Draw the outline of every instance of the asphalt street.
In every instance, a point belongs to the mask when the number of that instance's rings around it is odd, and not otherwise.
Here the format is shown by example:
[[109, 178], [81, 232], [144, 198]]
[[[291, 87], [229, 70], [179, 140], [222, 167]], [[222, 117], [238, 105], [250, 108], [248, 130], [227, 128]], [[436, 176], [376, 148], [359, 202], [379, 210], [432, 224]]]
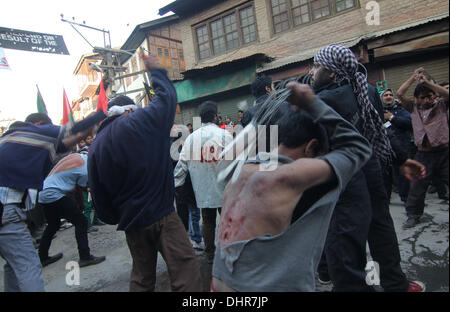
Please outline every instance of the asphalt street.
[[[127, 292], [129, 288], [129, 278], [132, 265], [131, 257], [126, 242], [124, 233], [116, 231], [116, 226], [105, 225], [98, 227], [99, 231], [88, 234], [91, 253], [97, 256], [105, 255], [107, 260], [102, 263], [80, 269], [79, 285], [74, 285], [71, 273], [70, 261], [77, 261], [78, 257], [74, 233], [74, 227], [58, 231], [57, 236], [53, 241], [50, 250], [50, 256], [61, 251], [65, 255], [62, 259], [44, 268], [43, 273], [46, 291], [51, 292]], [[428, 292], [449, 292], [449, 202], [438, 199], [436, 194], [427, 194], [425, 213], [421, 223], [413, 228], [405, 230], [402, 225], [406, 219], [405, 210], [397, 194], [393, 193], [390, 209], [396, 228], [402, 259], [401, 265], [409, 279], [425, 282]], [[159, 255], [157, 270], [157, 282], [156, 291], [170, 292], [170, 283], [165, 262]], [[206, 261], [201, 251], [196, 251], [204, 281], [204, 289], [208, 291], [211, 267]], [[0, 258], [0, 281], [3, 281], [3, 268], [4, 260]], [[331, 287], [318, 284], [317, 291], [329, 291]], [[0, 291], [3, 291], [3, 283], [0, 282]]]

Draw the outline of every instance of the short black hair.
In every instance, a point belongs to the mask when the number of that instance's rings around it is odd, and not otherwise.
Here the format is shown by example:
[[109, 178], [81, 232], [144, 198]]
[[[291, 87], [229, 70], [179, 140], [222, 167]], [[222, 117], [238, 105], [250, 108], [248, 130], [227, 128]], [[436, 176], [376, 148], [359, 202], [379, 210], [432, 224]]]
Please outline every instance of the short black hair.
[[21, 127], [28, 126], [28, 123], [20, 121], [16, 121], [12, 123], [11, 123], [8, 128], [8, 130], [16, 129]]
[[108, 105], [108, 109], [109, 109], [114, 106], [120, 106], [135, 105], [134, 101], [130, 98], [127, 96], [123, 95], [119, 95], [109, 100]]
[[439, 84], [442, 88], [443, 87], [450, 84], [448, 83], [450, 82], [445, 81], [447, 82], [443, 82]]
[[251, 91], [253, 96], [257, 98], [266, 94], [266, 87], [267, 87], [271, 88], [272, 84], [272, 78], [268, 77], [269, 76], [261, 75], [263, 76], [259, 76], [252, 82], [251, 87]]
[[296, 111], [285, 115], [278, 121], [278, 143], [290, 148], [295, 148], [307, 143], [313, 139], [317, 139], [319, 143], [318, 147], [316, 150], [316, 155], [322, 154], [328, 152], [329, 146], [327, 133], [324, 127], [319, 123], [314, 121], [310, 115], [302, 111]]
[[218, 111], [218, 107], [216, 102], [210, 101], [206, 101], [199, 106], [198, 110], [201, 121], [203, 123], [213, 122], [214, 119], [217, 114]]
[[431, 93], [435, 94], [435, 92], [424, 84], [425, 83], [419, 83], [416, 87], [414, 91], [414, 96], [415, 98], [419, 98], [420, 95], [427, 95]]
[[43, 125], [48, 124], [53, 124], [51, 118], [50, 120], [49, 116], [43, 113], [35, 113], [28, 115], [25, 120], [25, 122], [29, 122], [34, 124], [39, 123]]
[[190, 127], [188, 126], [193, 126], [192, 123], [189, 123], [185, 126]]

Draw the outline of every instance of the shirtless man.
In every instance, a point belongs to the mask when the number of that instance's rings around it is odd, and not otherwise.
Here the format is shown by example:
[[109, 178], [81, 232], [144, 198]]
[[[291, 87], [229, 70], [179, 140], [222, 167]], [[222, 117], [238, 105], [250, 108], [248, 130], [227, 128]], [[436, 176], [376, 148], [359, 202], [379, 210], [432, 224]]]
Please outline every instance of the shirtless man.
[[[246, 163], [236, 182], [229, 182], [225, 190], [217, 247], [214, 261], [212, 291], [315, 291], [314, 273], [317, 268], [324, 244], [331, 215], [340, 193], [355, 172], [360, 169], [371, 156], [371, 150], [367, 140], [358, 133], [354, 127], [316, 97], [310, 87], [293, 82], [287, 85], [293, 90], [290, 101], [295, 112], [284, 117], [279, 123], [278, 167], [273, 171], [260, 171], [260, 167], [264, 162]], [[291, 225], [294, 209], [305, 191], [318, 185], [317, 192], [321, 195], [302, 216]], [[330, 153], [314, 158], [323, 150]], [[329, 141], [329, 147], [324, 141]]]

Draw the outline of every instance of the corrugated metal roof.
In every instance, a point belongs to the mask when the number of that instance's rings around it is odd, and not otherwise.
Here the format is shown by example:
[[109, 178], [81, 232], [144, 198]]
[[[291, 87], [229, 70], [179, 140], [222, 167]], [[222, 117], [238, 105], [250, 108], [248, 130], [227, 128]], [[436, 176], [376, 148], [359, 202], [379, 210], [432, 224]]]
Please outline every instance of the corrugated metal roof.
[[424, 19], [419, 20], [406, 24], [392, 28], [373, 33], [366, 35], [368, 37], [365, 39], [371, 39], [376, 38], [404, 30], [429, 23], [432, 22], [441, 20], [449, 17], [449, 12], [446, 12], [446, 13]]
[[[333, 43], [335, 44], [342, 44], [350, 48], [365, 40], [378, 38], [383, 36], [404, 30], [432, 22], [441, 20], [450, 17], [448, 12], [441, 15], [435, 16], [428, 18], [416, 21], [396, 27], [376, 32], [365, 34], [355, 38], [344, 41], [338, 42]], [[319, 47], [304, 51], [294, 55], [276, 60], [270, 63], [264, 64], [262, 68], [258, 68], [257, 71], [259, 73], [280, 68], [288, 65], [305, 61], [314, 57], [315, 53], [327, 45]]]
[[231, 64], [235, 64], [241, 63], [245, 61], [248, 61], [260, 59], [269, 59], [269, 58], [266, 54], [260, 53], [250, 53], [250, 54], [243, 56], [239, 58], [231, 59], [229, 59], [226, 61], [218, 63], [216, 62], [209, 65], [207, 65], [200, 67], [195, 67], [185, 71], [181, 73], [186, 76], [191, 76], [196, 74], [200, 72], [209, 71], [214, 69], [215, 70], [223, 66], [226, 66]]
[[169, 12], [172, 12], [180, 16], [187, 16], [193, 14], [202, 10], [208, 8], [226, 0], [178, 0], [169, 4], [164, 7], [159, 9], [159, 15], [163, 15]]

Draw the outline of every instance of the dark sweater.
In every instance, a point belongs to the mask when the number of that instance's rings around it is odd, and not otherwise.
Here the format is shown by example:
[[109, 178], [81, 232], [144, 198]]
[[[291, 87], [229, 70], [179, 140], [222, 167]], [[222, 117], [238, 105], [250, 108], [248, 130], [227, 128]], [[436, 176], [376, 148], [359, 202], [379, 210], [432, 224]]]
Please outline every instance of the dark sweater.
[[170, 156], [170, 131], [173, 125], [177, 101], [176, 91], [167, 76], [166, 70], [157, 68], [150, 71], [153, 87], [157, 96], [147, 107], [138, 109], [133, 113], [116, 118], [111, 122], [107, 122], [99, 131], [89, 150], [88, 168], [89, 176], [89, 183], [94, 204], [100, 219], [109, 224], [118, 224], [118, 230], [128, 230], [149, 226], [174, 211], [174, 186], [172, 160]]
[[22, 190], [29, 189], [33, 189], [42, 190], [42, 185], [45, 178], [50, 171], [55, 160], [57, 153], [61, 153], [67, 150], [62, 141], [63, 133], [65, 128], [52, 125], [43, 125], [37, 126], [31, 123], [24, 123], [22, 127], [6, 132], [0, 139], [0, 186]]

